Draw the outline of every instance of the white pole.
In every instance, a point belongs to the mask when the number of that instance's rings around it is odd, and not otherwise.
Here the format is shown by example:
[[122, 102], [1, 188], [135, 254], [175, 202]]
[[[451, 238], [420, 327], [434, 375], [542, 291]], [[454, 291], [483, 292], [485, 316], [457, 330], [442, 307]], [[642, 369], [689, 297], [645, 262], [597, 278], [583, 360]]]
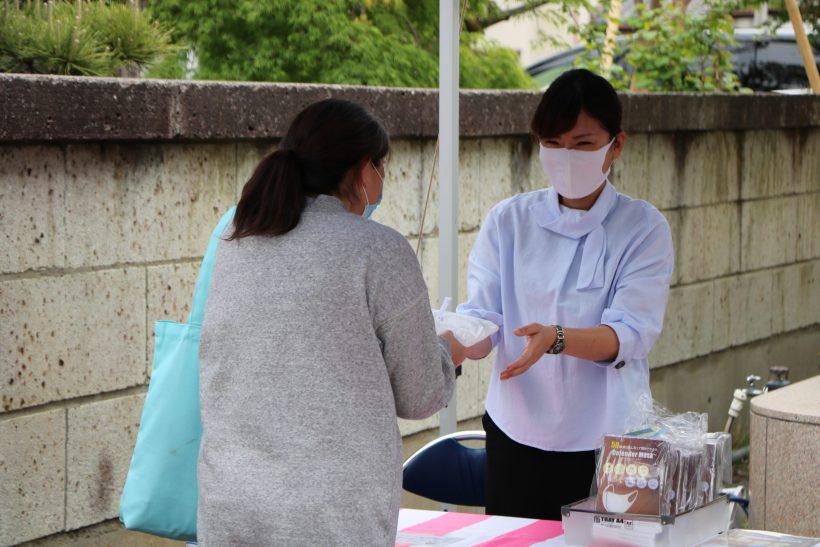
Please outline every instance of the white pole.
[[[459, 113], [459, 0], [440, 0], [439, 71], [439, 137], [440, 143], [439, 166], [440, 207], [439, 216], [439, 294], [442, 299], [449, 296], [458, 302], [458, 179]], [[455, 392], [448, 406], [440, 412], [440, 434], [455, 433], [457, 419], [456, 408], [457, 397]]]

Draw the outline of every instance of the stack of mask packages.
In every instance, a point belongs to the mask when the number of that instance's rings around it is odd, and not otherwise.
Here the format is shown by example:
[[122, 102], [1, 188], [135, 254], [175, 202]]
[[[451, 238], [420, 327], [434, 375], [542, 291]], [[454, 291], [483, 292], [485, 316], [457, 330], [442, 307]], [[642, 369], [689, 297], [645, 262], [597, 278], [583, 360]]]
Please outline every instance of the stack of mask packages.
[[695, 413], [672, 414], [653, 402], [651, 411], [643, 415], [641, 429], [622, 435], [608, 435], [604, 437], [601, 453], [598, 463], [596, 510], [604, 512], [649, 515], [675, 515], [692, 510], [713, 501], [723, 487], [731, 482], [731, 435], [726, 433], [707, 433], [707, 415]]

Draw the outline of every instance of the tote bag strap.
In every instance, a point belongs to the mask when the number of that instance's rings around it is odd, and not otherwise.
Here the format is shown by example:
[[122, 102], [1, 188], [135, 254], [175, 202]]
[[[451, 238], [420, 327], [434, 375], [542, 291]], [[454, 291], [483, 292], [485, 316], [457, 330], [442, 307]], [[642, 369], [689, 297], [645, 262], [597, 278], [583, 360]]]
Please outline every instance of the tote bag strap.
[[202, 325], [203, 318], [217, 247], [223, 233], [228, 223], [233, 220], [234, 213], [236, 208], [232, 207], [223, 216], [212, 233], [199, 272], [194, 293], [191, 311], [189, 317], [188, 323], [194, 325]]

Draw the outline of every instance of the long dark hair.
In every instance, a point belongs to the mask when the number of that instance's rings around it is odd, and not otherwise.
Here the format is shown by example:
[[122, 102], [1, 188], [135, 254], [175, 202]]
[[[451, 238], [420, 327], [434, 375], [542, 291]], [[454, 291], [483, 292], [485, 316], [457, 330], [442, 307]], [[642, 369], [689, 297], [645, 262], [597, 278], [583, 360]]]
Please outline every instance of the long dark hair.
[[306, 203], [306, 196], [319, 194], [342, 195], [347, 190], [341, 187], [346, 174], [363, 159], [370, 159], [377, 166], [389, 151], [389, 138], [381, 122], [356, 102], [337, 99], [327, 99], [312, 104], [300, 112], [292, 122], [279, 148], [261, 161], [244, 187], [234, 217], [235, 230], [230, 239], [259, 235], [275, 236], [284, 234], [297, 227]]
[[621, 132], [622, 114], [622, 106], [614, 88], [607, 80], [585, 69], [574, 69], [565, 72], [554, 81], [545, 92], [533, 116], [531, 123], [531, 131], [536, 138], [555, 137], [570, 130], [574, 126], [581, 111], [598, 120], [613, 138]]

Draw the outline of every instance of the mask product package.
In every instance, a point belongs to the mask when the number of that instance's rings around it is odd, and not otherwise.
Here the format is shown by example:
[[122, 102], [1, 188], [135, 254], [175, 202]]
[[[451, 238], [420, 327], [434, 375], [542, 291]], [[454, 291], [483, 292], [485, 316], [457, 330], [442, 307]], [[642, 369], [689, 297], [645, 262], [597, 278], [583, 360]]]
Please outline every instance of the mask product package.
[[703, 464], [701, 470], [700, 498], [699, 506], [714, 500], [723, 487], [731, 483], [731, 434], [722, 432], [716, 432], [704, 434], [704, 449]]
[[596, 510], [611, 513], [658, 515], [664, 514], [664, 506], [671, 468], [670, 464], [671, 456], [668, 443], [660, 439], [653, 438], [607, 435], [605, 437], [598, 464], [598, 491], [596, 497]]
[[704, 449], [702, 445], [701, 447], [694, 449], [686, 447], [680, 450], [681, 455], [682, 475], [681, 487], [679, 499], [678, 513], [680, 513], [694, 509], [700, 500], [700, 481]]
[[709, 439], [708, 434], [704, 438], [704, 455], [698, 494], [699, 496], [698, 505], [703, 505], [713, 500], [716, 492], [718, 479], [717, 472], [721, 455], [717, 449], [717, 444], [715, 439]]
[[[696, 508], [714, 499], [722, 484], [727, 458], [731, 466], [731, 437], [722, 433], [707, 434], [708, 416], [703, 413], [688, 412], [673, 414], [649, 398], [637, 401], [635, 410], [627, 423], [637, 428], [622, 437], [621, 446], [626, 442], [634, 444], [636, 439], [652, 440], [664, 447], [665, 457], [663, 479], [659, 485], [662, 495], [659, 500], [660, 506], [659, 512], [648, 514], [667, 515], [676, 515]], [[607, 453], [607, 443], [611, 439], [605, 439], [602, 457]], [[599, 509], [603, 509], [603, 497], [598, 502]], [[633, 505], [628, 512], [635, 513]], [[601, 465], [607, 465], [603, 459]], [[618, 491], [617, 484], [613, 491]]]

